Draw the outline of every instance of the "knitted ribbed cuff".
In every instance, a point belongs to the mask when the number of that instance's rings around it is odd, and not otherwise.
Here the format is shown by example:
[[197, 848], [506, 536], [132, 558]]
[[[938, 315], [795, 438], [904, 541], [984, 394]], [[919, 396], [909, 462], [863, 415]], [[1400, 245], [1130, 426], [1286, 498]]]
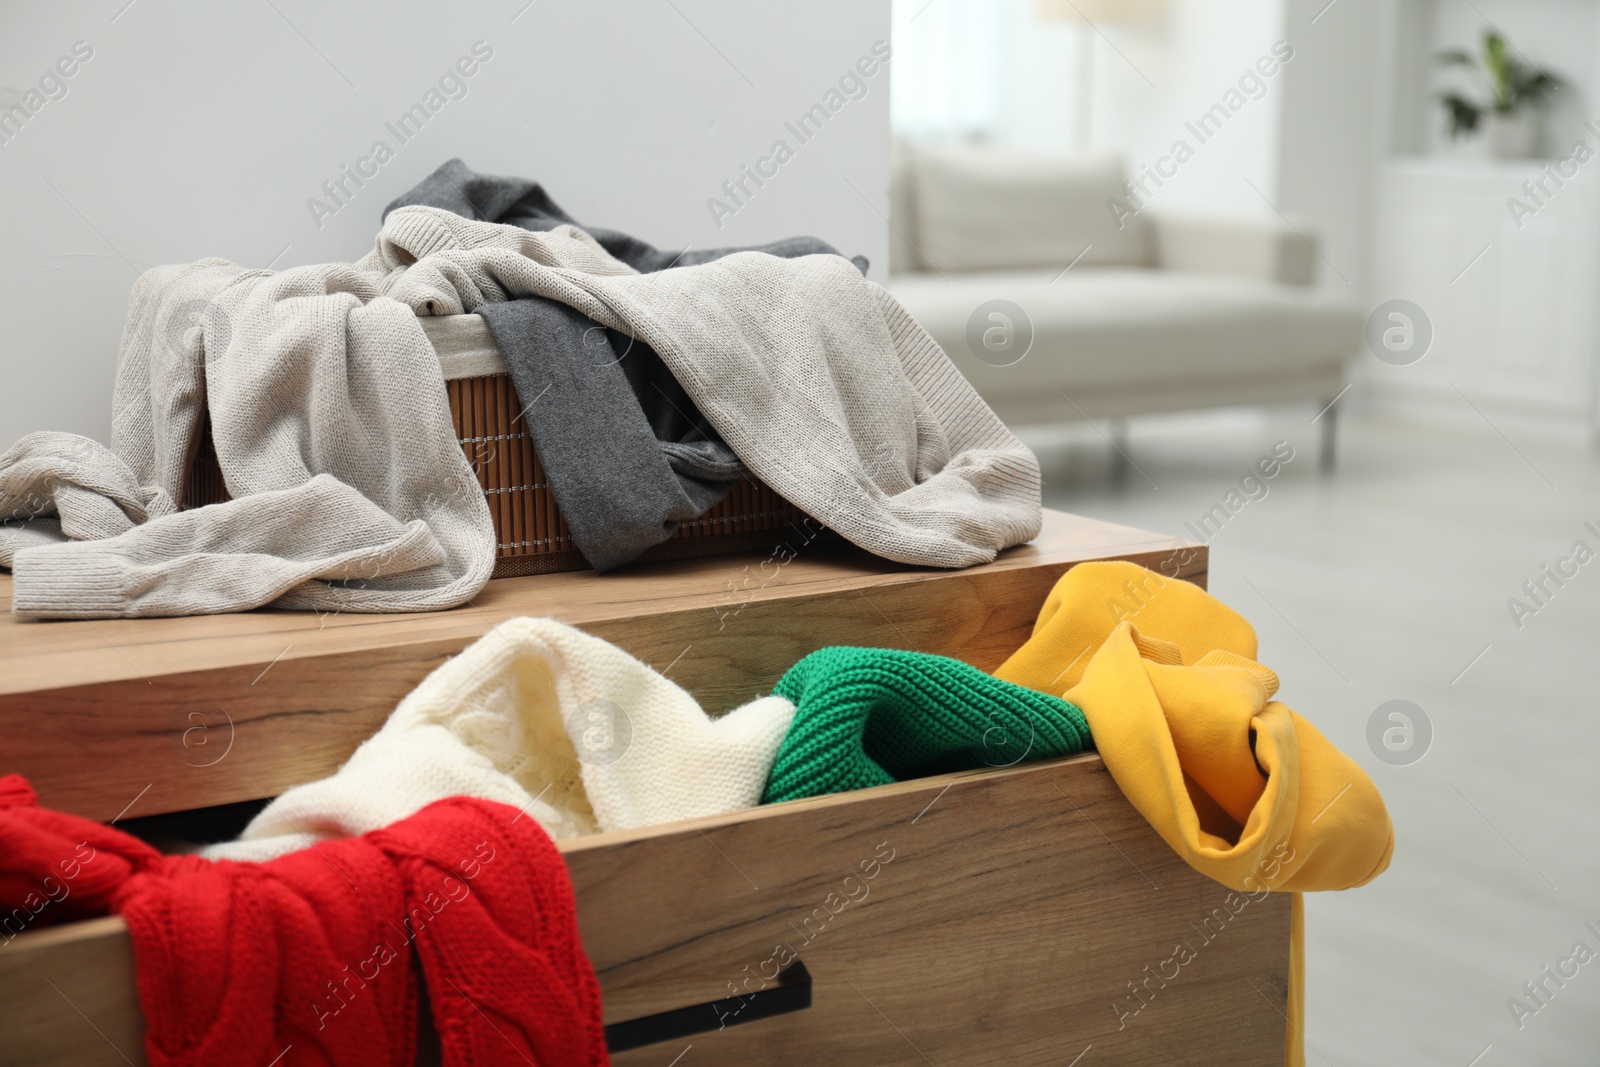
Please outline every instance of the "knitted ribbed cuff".
[[452, 230], [429, 212], [410, 212], [402, 210], [394, 213], [386, 220], [382, 236], [391, 244], [403, 249], [417, 260], [435, 252], [462, 247]]
[[15, 614], [46, 618], [114, 617], [127, 614], [129, 606], [128, 585], [130, 569], [127, 563], [99, 551], [84, 551], [84, 544], [63, 544], [25, 549], [17, 553], [14, 562], [12, 610]]

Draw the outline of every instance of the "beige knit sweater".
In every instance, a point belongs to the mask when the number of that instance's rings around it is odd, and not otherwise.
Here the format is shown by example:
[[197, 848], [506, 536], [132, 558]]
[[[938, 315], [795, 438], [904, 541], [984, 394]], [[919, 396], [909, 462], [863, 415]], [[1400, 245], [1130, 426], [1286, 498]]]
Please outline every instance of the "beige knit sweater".
[[[135, 285], [119, 357], [110, 450], [67, 434], [31, 435], [0, 460], [0, 518], [10, 518], [0, 551], [14, 569], [14, 612], [47, 617], [182, 615], [242, 610], [263, 605], [326, 610], [399, 611], [451, 607], [475, 596], [493, 570], [494, 536], [487, 506], [455, 435], [437, 359], [411, 309], [381, 294], [388, 273], [370, 256], [367, 263], [298, 268], [274, 274], [212, 260], [149, 271]], [[176, 511], [205, 413], [232, 501], [187, 511]], [[97, 514], [93, 527], [73, 517]]]
[[782, 496], [853, 542], [887, 559], [924, 566], [964, 567], [992, 560], [998, 550], [1036, 537], [1042, 521], [1039, 468], [1035, 456], [1006, 428], [930, 336], [887, 293], [840, 256], [817, 255], [788, 260], [752, 251], [709, 263], [648, 274], [578, 266], [597, 250], [585, 233], [570, 226], [543, 233], [470, 220], [438, 209], [408, 206], [389, 215], [375, 255], [400, 274], [388, 292], [423, 314], [457, 314], [527, 292], [554, 298], [651, 345], [745, 465]]
[[[905, 563], [950, 567], [973, 565], [1037, 534], [1041, 519], [1038, 463], [986, 406], [938, 347], [887, 294], [839, 256], [781, 259], [752, 252], [648, 276], [634, 273], [574, 226], [539, 233], [469, 220], [437, 209], [410, 206], [391, 213], [372, 253], [357, 263], [254, 272], [215, 259], [150, 271], [136, 284], [119, 361], [111, 451], [70, 435], [33, 435], [0, 459], [0, 562], [15, 569], [14, 611], [60, 617], [195, 614], [261, 606], [363, 611], [429, 610], [454, 606], [475, 596], [493, 568], [494, 534], [487, 508], [453, 431], [439, 365], [417, 317], [469, 312], [486, 303], [530, 293], [555, 298], [654, 346], [722, 436], [756, 475], [803, 510], [872, 552]], [[174, 511], [206, 411], [232, 501], [199, 509]]]

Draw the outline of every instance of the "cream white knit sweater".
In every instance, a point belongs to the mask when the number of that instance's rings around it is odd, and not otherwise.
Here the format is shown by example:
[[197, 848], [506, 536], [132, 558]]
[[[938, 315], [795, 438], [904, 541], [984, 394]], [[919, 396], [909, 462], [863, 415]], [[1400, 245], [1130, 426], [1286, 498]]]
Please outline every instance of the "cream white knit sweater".
[[[487, 507], [453, 433], [439, 363], [417, 317], [461, 313], [524, 293], [555, 298], [652, 345], [745, 465], [781, 495], [857, 544], [888, 559], [917, 565], [967, 567], [1036, 535], [1042, 519], [1038, 461], [1002, 424], [928, 335], [882, 290], [839, 256], [787, 259], [745, 252], [706, 264], [639, 276], [574, 226], [539, 232], [469, 220], [438, 209], [408, 206], [390, 214], [373, 252], [355, 264], [251, 272], [216, 259], [151, 271], [136, 285], [119, 362], [111, 453], [66, 434], [29, 438], [0, 461], [0, 561], [15, 568], [13, 607], [20, 614], [68, 617], [193, 614], [273, 606], [364, 611], [426, 610], [454, 606], [475, 596], [493, 568], [494, 535]], [[233, 501], [173, 514], [205, 412]], [[65, 448], [80, 460], [65, 477], [39, 455]]]
[[794, 704], [778, 696], [759, 698], [713, 721], [685, 690], [624, 651], [598, 638], [550, 619], [519, 618], [503, 623], [428, 676], [334, 776], [286, 791], [253, 820], [238, 840], [207, 848], [209, 857], [261, 861], [334, 837], [359, 835], [406, 817], [435, 800], [462, 795], [498, 801], [523, 810], [557, 839], [707, 816], [758, 805], [777, 749], [795, 712]]

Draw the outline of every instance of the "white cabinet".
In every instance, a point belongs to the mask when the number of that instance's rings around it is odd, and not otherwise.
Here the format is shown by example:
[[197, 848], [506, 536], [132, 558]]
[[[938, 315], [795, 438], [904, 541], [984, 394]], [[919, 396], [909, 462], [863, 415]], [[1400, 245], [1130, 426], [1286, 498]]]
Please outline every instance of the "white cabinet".
[[[1600, 291], [1600, 159], [1587, 162], [1560, 189], [1546, 177], [1542, 207], [1522, 187], [1544, 175], [1544, 161], [1496, 162], [1426, 158], [1393, 160], [1383, 165], [1379, 175], [1374, 253], [1374, 306], [1395, 298], [1413, 301], [1428, 314], [1435, 332], [1427, 357], [1412, 366], [1371, 368], [1379, 389], [1415, 396], [1461, 390], [1480, 405], [1575, 421], [1591, 419], [1596, 355], [1596, 296]], [[1509, 204], [1513, 198], [1536, 211], [1516, 219]]]

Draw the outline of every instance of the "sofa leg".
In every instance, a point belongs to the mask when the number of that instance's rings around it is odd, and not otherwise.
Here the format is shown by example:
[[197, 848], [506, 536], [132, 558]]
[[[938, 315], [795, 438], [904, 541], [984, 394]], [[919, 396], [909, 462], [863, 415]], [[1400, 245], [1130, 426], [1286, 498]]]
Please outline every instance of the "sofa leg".
[[1320, 418], [1321, 426], [1320, 451], [1320, 468], [1323, 474], [1332, 474], [1336, 468], [1337, 454], [1337, 404], [1330, 404], [1324, 411]]
[[1109, 440], [1112, 446], [1110, 475], [1113, 486], [1120, 489], [1128, 484], [1131, 467], [1129, 452], [1128, 423], [1125, 417], [1113, 417], [1109, 423]]

